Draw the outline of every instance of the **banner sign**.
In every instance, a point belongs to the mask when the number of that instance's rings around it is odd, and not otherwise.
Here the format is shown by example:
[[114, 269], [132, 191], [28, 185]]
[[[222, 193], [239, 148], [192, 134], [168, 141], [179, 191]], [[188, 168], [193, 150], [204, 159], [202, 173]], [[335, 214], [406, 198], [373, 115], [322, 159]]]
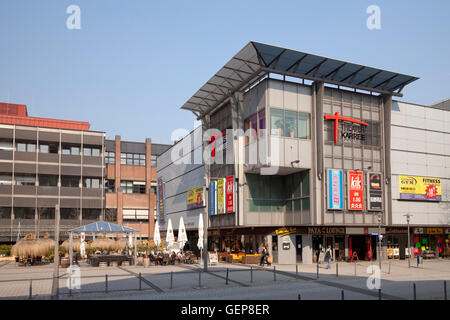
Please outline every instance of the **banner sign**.
[[217, 213], [220, 214], [224, 214], [226, 211], [226, 203], [225, 190], [226, 180], [222, 178], [217, 180]]
[[235, 182], [234, 176], [230, 176], [226, 178], [226, 213], [229, 213], [234, 212], [234, 180]]
[[363, 171], [348, 171], [348, 183], [349, 201], [349, 205], [348, 209], [351, 210], [359, 210], [359, 211], [363, 210]]
[[162, 177], [158, 178], [157, 190], [158, 208], [159, 221], [164, 221], [164, 201], [164, 184], [162, 178], [160, 178]]
[[328, 209], [337, 210], [343, 210], [343, 170], [337, 170], [329, 169], [328, 172]]
[[415, 176], [399, 176], [399, 185], [400, 199], [409, 200], [417, 200], [438, 201], [442, 201], [441, 184], [441, 178], [435, 178]]
[[382, 184], [381, 173], [376, 173], [370, 172], [367, 174], [368, 188], [368, 210], [373, 211], [381, 211], [382, 209]]
[[217, 202], [216, 184], [216, 182], [211, 182], [209, 186], [208, 200], [209, 202], [209, 213], [210, 215], [214, 215], [217, 214], [216, 206]]
[[202, 187], [198, 187], [194, 189], [189, 190], [187, 194], [187, 209], [194, 209], [202, 207], [206, 206], [205, 205], [205, 188], [203, 185]]

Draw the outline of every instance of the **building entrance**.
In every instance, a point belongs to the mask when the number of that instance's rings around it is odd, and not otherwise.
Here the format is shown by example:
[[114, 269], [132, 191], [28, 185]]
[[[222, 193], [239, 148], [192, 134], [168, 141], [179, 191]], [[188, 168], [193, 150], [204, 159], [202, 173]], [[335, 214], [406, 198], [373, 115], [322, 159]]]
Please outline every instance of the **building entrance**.
[[376, 236], [362, 235], [354, 235], [349, 237], [349, 248], [350, 260], [355, 252], [358, 256], [359, 260], [363, 260], [370, 261], [376, 259]]

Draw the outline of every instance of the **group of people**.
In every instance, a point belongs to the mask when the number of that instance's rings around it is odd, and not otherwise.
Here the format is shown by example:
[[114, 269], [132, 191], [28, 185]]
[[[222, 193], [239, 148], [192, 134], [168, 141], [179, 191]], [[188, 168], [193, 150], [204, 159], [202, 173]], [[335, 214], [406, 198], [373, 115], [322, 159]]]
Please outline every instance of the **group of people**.
[[323, 260], [323, 262], [327, 263], [327, 269], [330, 269], [333, 257], [333, 255], [331, 246], [330, 244], [324, 253], [324, 249], [321, 251], [318, 250], [316, 253], [317, 260], [318, 262]]
[[194, 255], [189, 251], [181, 251], [181, 250], [177, 252], [173, 251], [169, 252], [165, 252], [157, 251], [158, 252], [151, 251], [149, 255], [151, 263], [152, 262], [153, 262], [158, 265], [173, 265], [176, 263], [181, 264], [179, 263], [192, 264], [194, 261]]
[[267, 246], [265, 246], [262, 248], [260, 262], [260, 266], [264, 266], [266, 263], [269, 267], [271, 264], [269, 251], [267, 247]]

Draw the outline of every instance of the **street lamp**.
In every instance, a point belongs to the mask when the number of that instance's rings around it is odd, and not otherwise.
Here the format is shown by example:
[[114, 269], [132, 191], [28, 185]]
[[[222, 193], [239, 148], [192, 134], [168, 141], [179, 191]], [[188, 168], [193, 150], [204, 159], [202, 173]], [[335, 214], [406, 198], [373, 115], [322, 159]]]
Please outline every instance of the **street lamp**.
[[382, 214], [380, 211], [378, 214], [378, 249], [379, 247], [378, 252], [379, 268], [381, 271], [381, 228]]
[[403, 216], [405, 216], [407, 220], [408, 236], [408, 265], [409, 269], [411, 265], [410, 261], [411, 255], [410, 236], [410, 224], [409, 226], [411, 214], [406, 214]]

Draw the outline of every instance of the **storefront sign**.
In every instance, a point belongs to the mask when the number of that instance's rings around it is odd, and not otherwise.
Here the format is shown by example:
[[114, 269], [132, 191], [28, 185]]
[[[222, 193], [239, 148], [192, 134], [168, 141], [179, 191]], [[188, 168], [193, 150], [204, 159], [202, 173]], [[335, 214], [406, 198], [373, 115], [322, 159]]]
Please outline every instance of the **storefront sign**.
[[407, 228], [387, 228], [386, 231], [387, 234], [406, 234], [408, 233]]
[[345, 234], [345, 228], [343, 227], [308, 227], [308, 234]]
[[359, 211], [363, 210], [363, 171], [348, 171], [348, 189], [349, 201], [349, 205], [348, 209], [351, 210], [359, 210]]
[[427, 234], [438, 235], [443, 234], [443, 228], [427, 228]]
[[441, 184], [441, 178], [435, 178], [415, 176], [399, 176], [399, 185], [400, 199], [407, 200], [416, 200], [437, 201], [442, 201]]
[[230, 176], [226, 178], [226, 213], [229, 213], [234, 212], [234, 176]]
[[[326, 120], [334, 120], [334, 143], [338, 143], [338, 133], [339, 121], [345, 121], [350, 123], [343, 126], [342, 138], [345, 140], [365, 140], [365, 129], [361, 126], [368, 126], [368, 124], [362, 121], [355, 119], [339, 115], [339, 112], [336, 112], [335, 115], [325, 115], [324, 118]], [[352, 124], [359, 124], [357, 126]]]
[[226, 180], [222, 178], [217, 180], [217, 212], [218, 214], [222, 214], [226, 212], [226, 203], [225, 190]]
[[373, 211], [381, 211], [382, 209], [382, 183], [381, 174], [379, 173], [374, 173], [370, 172], [367, 174], [368, 188], [368, 210]]
[[296, 233], [297, 232], [297, 228], [289, 227], [289, 229], [285, 228], [283, 228], [275, 230], [275, 234], [278, 235], [283, 236]]
[[343, 170], [337, 170], [329, 169], [328, 172], [328, 209], [335, 210], [343, 210]]
[[215, 265], [218, 264], [218, 253], [216, 252], [212, 253], [208, 253], [209, 260], [209, 264], [211, 265]]
[[164, 221], [164, 211], [165, 207], [164, 190], [164, 184], [162, 178], [159, 178], [158, 180], [157, 189], [158, 209], [159, 220], [162, 221]]
[[414, 228], [414, 234], [424, 234], [424, 232], [423, 228]]
[[187, 194], [187, 209], [193, 209], [203, 207], [205, 206], [205, 188], [204, 186], [189, 190]]
[[216, 182], [211, 182], [209, 186], [209, 192], [208, 196], [209, 206], [209, 213], [210, 215], [214, 215], [217, 213], [216, 206], [217, 202], [216, 195], [217, 195], [216, 190]]

